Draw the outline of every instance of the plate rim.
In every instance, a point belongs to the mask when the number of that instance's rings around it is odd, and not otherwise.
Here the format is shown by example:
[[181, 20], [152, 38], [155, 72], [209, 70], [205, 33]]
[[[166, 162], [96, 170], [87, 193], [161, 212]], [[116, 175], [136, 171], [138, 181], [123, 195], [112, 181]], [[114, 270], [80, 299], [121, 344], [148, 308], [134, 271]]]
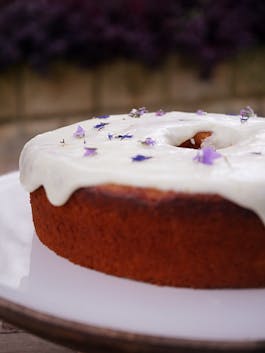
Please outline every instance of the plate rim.
[[[164, 336], [139, 333], [134, 333], [129, 331], [97, 326], [62, 318], [30, 307], [5, 298], [0, 294], [0, 317], [8, 322], [50, 341], [59, 344], [84, 351], [91, 351], [91, 348], [100, 353], [114, 351], [117, 353], [126, 352], [130, 353], [134, 352], [157, 353], [176, 352], [176, 349], [182, 352], [239, 352], [264, 352], [265, 348], [265, 340], [215, 340], [166, 337]], [[9, 179], [18, 182], [19, 171], [14, 171], [6, 174], [0, 175], [0, 183]]]
[[129, 331], [96, 326], [61, 318], [14, 302], [0, 296], [0, 317], [7, 321], [43, 338], [68, 347], [84, 351], [91, 351], [91, 347], [97, 352], [106, 352], [114, 351], [118, 353], [125, 352], [145, 352], [147, 353], [174, 352], [178, 349], [182, 352], [250, 352], [264, 352], [265, 348], [265, 340], [241, 340], [237, 341], [233, 340], [229, 341], [225, 340], [209, 340], [178, 338], [174, 338], [161, 336], [129, 332]]

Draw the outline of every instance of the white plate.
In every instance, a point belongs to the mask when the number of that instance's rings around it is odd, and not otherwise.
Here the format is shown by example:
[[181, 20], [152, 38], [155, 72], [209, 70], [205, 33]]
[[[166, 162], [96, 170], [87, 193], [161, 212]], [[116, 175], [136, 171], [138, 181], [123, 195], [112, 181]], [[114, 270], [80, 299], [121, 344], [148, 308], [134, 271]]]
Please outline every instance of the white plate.
[[197, 290], [162, 287], [114, 277], [80, 267], [56, 255], [41, 244], [34, 233], [28, 196], [21, 187], [18, 180], [18, 173], [13, 173], [0, 177], [0, 297], [13, 303], [22, 305], [27, 308], [63, 319], [95, 327], [126, 331], [131, 333], [189, 340], [204, 340], [212, 342], [248, 342], [265, 340], [265, 289], [251, 290]]

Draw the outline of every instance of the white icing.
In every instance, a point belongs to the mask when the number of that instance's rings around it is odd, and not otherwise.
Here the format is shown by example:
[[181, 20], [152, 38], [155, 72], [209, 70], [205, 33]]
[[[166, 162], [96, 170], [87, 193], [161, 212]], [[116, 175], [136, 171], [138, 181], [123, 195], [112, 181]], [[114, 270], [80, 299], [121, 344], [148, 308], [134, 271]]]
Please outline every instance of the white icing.
[[[73, 192], [81, 187], [110, 183], [154, 188], [189, 193], [216, 193], [246, 208], [254, 210], [265, 223], [265, 118], [251, 117], [247, 122], [242, 124], [239, 116], [233, 116], [217, 114], [209, 114], [201, 116], [194, 113], [172, 112], [162, 116], [157, 116], [153, 113], [148, 113], [136, 119], [127, 115], [113, 115], [106, 119], [91, 119], [36, 136], [25, 145], [20, 158], [20, 174], [21, 182], [29, 193], [42, 185], [45, 189], [49, 200], [52, 204], [58, 206], [64, 204]], [[212, 137], [207, 138], [207, 144], [214, 146], [223, 157], [215, 160], [213, 165], [205, 165], [192, 160], [198, 151], [193, 149], [174, 147], [191, 138], [199, 131], [213, 131]], [[83, 138], [77, 138], [72, 135], [79, 124], [86, 130], [85, 143]], [[84, 146], [97, 148], [97, 155], [84, 157]], [[154, 157], [141, 162], [133, 162], [132, 157], [138, 154]], [[146, 146], [140, 142], [151, 136], [157, 143], [153, 146]], [[121, 134], [132, 134], [132, 138], [122, 140], [114, 137]], [[99, 131], [93, 127], [101, 122], [108, 123], [103, 129]], [[113, 134], [113, 139], [109, 139], [107, 134]], [[64, 139], [64, 143], [59, 143]]]

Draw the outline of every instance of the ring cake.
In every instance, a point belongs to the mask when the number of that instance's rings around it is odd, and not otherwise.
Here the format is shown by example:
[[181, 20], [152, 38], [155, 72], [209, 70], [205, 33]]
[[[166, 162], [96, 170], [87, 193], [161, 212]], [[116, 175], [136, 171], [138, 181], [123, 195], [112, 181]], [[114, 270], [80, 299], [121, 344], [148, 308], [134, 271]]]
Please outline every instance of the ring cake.
[[161, 285], [200, 288], [244, 288], [265, 287], [265, 119], [243, 115], [234, 116], [217, 114], [172, 112], [149, 113], [144, 108], [132, 110], [131, 114], [102, 116], [36, 136], [25, 145], [20, 158], [20, 175], [22, 184], [30, 194], [33, 218], [37, 235], [44, 244], [58, 254], [77, 264], [113, 275]]

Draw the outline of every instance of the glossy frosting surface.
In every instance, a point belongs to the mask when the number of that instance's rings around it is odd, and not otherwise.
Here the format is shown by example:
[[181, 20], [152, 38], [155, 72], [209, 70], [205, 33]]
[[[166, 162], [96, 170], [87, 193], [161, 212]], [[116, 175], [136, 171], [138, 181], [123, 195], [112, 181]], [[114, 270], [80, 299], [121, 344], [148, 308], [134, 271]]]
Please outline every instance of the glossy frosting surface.
[[[252, 117], [246, 122], [242, 123], [239, 116], [212, 114], [199, 115], [195, 113], [171, 112], [157, 117], [155, 113], [147, 113], [138, 118], [131, 117], [127, 114], [121, 115], [112, 115], [104, 119], [95, 118], [39, 135], [28, 142], [21, 153], [20, 162], [20, 180], [29, 193], [41, 186], [45, 188], [49, 201], [56, 206], [64, 204], [74, 191], [81, 187], [91, 186], [109, 183], [154, 188], [161, 190], [170, 190], [187, 193], [215, 193], [257, 213], [265, 224], [265, 118]], [[213, 165], [206, 165], [193, 160], [199, 151], [192, 149], [176, 147], [185, 141], [192, 138], [196, 133], [203, 131], [211, 131], [212, 135], [204, 143], [214, 147], [222, 156], [214, 161]], [[85, 137], [78, 138], [73, 135], [79, 124], [85, 131]], [[97, 148], [96, 153], [86, 156], [84, 147]], [[133, 161], [133, 157], [140, 155], [152, 158], [141, 161]], [[150, 146], [142, 143], [146, 138], [150, 138], [156, 142]], [[102, 128], [94, 127], [101, 123], [107, 123]]]

